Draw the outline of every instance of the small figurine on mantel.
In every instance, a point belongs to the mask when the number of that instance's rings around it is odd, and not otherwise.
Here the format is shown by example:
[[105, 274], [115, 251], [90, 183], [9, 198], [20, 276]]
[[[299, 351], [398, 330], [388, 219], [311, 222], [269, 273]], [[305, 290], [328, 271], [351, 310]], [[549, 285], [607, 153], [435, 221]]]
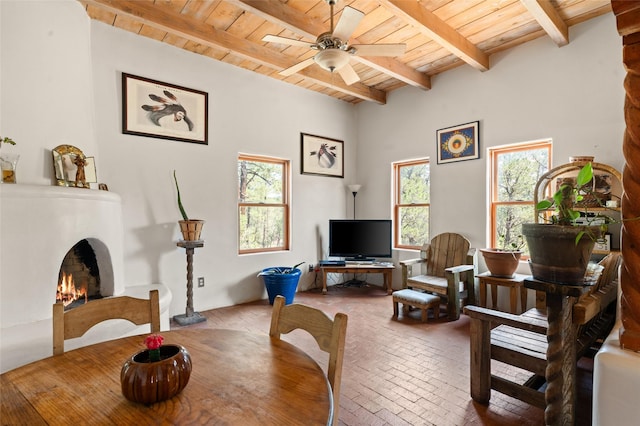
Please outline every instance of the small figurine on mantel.
[[85, 171], [84, 168], [86, 164], [86, 160], [84, 156], [78, 155], [74, 158], [73, 162], [77, 167], [75, 181], [75, 186], [78, 187], [88, 188], [88, 185], [86, 183]]

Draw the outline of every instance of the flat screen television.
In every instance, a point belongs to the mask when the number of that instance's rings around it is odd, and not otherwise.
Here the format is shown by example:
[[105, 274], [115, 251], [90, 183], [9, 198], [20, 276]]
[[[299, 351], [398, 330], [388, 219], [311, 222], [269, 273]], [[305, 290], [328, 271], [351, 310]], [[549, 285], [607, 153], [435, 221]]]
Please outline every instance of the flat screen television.
[[392, 257], [392, 225], [391, 220], [329, 220], [329, 256], [336, 257], [344, 257], [346, 261], [373, 261], [377, 258], [388, 258]]

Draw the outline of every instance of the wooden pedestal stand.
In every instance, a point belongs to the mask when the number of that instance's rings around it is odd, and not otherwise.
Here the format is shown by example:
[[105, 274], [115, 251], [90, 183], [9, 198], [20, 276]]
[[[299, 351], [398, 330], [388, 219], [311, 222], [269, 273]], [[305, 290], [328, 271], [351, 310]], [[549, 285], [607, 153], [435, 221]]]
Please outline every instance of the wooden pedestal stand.
[[577, 300], [589, 288], [582, 285], [567, 285], [550, 283], [528, 278], [524, 280], [524, 287], [546, 293], [546, 299], [548, 326], [547, 337], [547, 366], [545, 374], [547, 382], [545, 393], [546, 406], [545, 415], [545, 425], [575, 425], [576, 384], [576, 339], [577, 328], [572, 319], [573, 306]]
[[193, 255], [196, 248], [204, 247], [204, 240], [199, 240], [197, 241], [179, 241], [176, 246], [186, 248], [187, 264], [187, 296], [186, 313], [183, 315], [177, 315], [172, 318], [180, 325], [184, 326], [206, 321], [206, 317], [201, 316], [199, 312], [194, 312], [193, 305]]

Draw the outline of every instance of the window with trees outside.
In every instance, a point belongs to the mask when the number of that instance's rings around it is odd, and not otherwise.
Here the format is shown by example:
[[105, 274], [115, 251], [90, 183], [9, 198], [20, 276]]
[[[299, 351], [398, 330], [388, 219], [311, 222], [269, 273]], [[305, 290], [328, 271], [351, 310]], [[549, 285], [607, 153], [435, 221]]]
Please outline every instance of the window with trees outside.
[[393, 163], [395, 193], [394, 198], [394, 231], [396, 248], [417, 249], [429, 241], [430, 180], [430, 167], [428, 158], [408, 161]]
[[490, 165], [491, 174], [490, 179], [490, 227], [491, 247], [506, 249], [521, 249], [524, 257], [528, 257], [528, 248], [521, 232], [521, 227], [523, 223], [535, 221], [534, 193], [535, 185], [541, 175], [549, 170], [551, 162], [551, 140], [540, 141], [489, 149]]
[[247, 155], [240, 155], [238, 161], [238, 213], [239, 253], [244, 254], [270, 251], [289, 250], [289, 245], [289, 161], [275, 158]]

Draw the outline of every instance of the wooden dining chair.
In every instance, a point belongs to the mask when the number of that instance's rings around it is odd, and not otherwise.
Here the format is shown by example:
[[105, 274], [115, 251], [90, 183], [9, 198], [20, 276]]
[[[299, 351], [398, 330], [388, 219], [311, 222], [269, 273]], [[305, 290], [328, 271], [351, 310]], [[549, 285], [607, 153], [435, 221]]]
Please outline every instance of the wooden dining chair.
[[341, 378], [348, 316], [343, 313], [337, 313], [333, 320], [321, 310], [302, 304], [295, 304], [285, 305], [285, 297], [276, 295], [273, 306], [269, 336], [279, 339], [281, 334], [286, 334], [296, 329], [303, 329], [313, 336], [321, 350], [329, 353], [329, 360], [327, 374], [332, 390], [334, 411], [333, 416], [333, 424], [337, 424]]
[[64, 353], [64, 340], [80, 337], [95, 325], [101, 322], [112, 319], [125, 319], [137, 325], [150, 324], [152, 333], [160, 332], [159, 290], [150, 290], [148, 299], [140, 299], [127, 296], [113, 297], [95, 300], [65, 312], [63, 304], [59, 302], [53, 305], [53, 354], [58, 355]]

